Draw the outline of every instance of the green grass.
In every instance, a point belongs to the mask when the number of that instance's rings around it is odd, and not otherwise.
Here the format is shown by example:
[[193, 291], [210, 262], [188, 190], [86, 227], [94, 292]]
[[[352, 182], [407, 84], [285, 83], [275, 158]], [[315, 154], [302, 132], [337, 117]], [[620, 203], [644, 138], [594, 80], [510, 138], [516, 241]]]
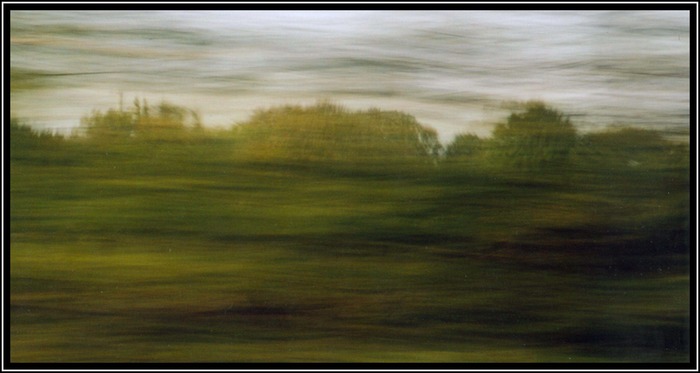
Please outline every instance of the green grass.
[[59, 139], [14, 136], [10, 162], [10, 360], [16, 362], [689, 362], [689, 164], [660, 157], [657, 150], [644, 148], [639, 164], [627, 164], [625, 152], [607, 144], [588, 152], [578, 149], [567, 169], [513, 170], [486, 163], [402, 161], [392, 157], [360, 162], [317, 159], [300, 162], [291, 157], [262, 160], [238, 157], [236, 134], [214, 131], [175, 141]]

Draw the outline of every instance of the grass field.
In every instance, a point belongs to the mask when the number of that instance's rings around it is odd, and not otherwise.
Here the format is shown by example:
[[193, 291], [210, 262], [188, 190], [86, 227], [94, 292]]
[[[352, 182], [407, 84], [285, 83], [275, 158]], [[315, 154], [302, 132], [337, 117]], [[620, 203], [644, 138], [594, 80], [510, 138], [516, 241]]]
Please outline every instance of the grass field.
[[[112, 137], [63, 139], [28, 133], [25, 127], [13, 126], [10, 141], [10, 360], [16, 362], [689, 362], [690, 334], [690, 190], [688, 145], [663, 142], [661, 148], [650, 148], [630, 134], [617, 138], [611, 135], [581, 136], [595, 142], [578, 141], [566, 166], [537, 169], [501, 166], [491, 158], [439, 157], [429, 161], [398, 157], [400, 147], [390, 148], [392, 157], [372, 153], [369, 160], [347, 162], [346, 153], [308, 158], [291, 152], [267, 158], [252, 150], [264, 134], [207, 130], [177, 138], [118, 139]], [[328, 140], [318, 129], [310, 146]]]

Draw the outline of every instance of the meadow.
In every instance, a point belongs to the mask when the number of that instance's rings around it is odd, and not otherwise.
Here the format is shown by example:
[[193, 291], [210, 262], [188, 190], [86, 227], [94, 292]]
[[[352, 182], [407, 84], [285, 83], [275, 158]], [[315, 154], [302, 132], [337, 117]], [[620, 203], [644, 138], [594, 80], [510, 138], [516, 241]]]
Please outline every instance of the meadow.
[[258, 110], [249, 120], [221, 130], [203, 126], [195, 112], [168, 103], [152, 106], [136, 99], [132, 108], [87, 114], [77, 135], [68, 138], [34, 131], [18, 118], [10, 122], [9, 185], [9, 345], [11, 362], [689, 362], [690, 346], [690, 152], [688, 143], [669, 140], [661, 132], [629, 127], [612, 127], [600, 132], [580, 133], [566, 116], [542, 103], [528, 102], [496, 126], [490, 138], [462, 134], [449, 144], [440, 144], [434, 131], [406, 113], [373, 109], [354, 111], [326, 101], [312, 106], [284, 106]]

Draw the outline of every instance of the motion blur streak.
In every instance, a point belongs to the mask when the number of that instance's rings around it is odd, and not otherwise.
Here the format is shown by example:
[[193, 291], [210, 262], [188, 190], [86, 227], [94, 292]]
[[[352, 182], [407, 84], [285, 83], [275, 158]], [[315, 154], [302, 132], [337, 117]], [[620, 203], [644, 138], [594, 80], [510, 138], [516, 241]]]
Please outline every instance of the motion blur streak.
[[575, 116], [579, 127], [598, 127], [611, 124], [634, 125], [687, 133], [689, 116], [689, 13], [668, 11], [508, 12], [463, 11], [403, 12], [273, 12], [230, 11], [226, 12], [51, 12], [30, 11], [11, 13], [12, 113], [31, 120], [34, 126], [65, 129], [77, 125], [80, 117], [91, 110], [113, 107], [121, 94], [185, 104], [200, 111], [208, 125], [227, 125], [247, 118], [255, 108], [279, 104], [308, 104], [327, 97], [356, 109], [375, 106], [409, 112], [437, 130], [443, 143], [462, 131], [488, 135], [493, 121], [506, 114], [502, 102], [541, 99]]

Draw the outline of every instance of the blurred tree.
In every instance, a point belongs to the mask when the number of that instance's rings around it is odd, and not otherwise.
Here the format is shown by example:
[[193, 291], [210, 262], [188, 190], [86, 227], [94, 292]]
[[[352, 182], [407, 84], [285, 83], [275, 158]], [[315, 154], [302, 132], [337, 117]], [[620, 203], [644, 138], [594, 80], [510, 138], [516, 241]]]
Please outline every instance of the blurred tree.
[[[45, 158], [46, 154], [54, 153], [64, 143], [64, 139], [61, 135], [54, 134], [48, 131], [37, 131], [27, 124], [18, 118], [11, 118], [9, 127], [10, 159], [14, 160], [21, 159], [38, 159]], [[53, 154], [53, 158], [57, 158], [57, 154]]]
[[544, 103], [532, 101], [525, 104], [525, 112], [511, 114], [506, 123], [498, 124], [493, 133], [490, 150], [493, 159], [499, 164], [504, 164], [529, 169], [539, 169], [564, 165], [569, 160], [571, 151], [576, 143], [577, 136], [576, 131], [568, 118], [564, 118], [561, 113], [548, 107]]
[[201, 128], [201, 122], [197, 113], [186, 108], [163, 102], [156, 107], [156, 114], [152, 116], [151, 109], [145, 99], [141, 103], [136, 97], [132, 110], [120, 110], [110, 109], [105, 112], [93, 111], [92, 114], [81, 119], [81, 126], [90, 139], [112, 143], [129, 138], [158, 141], [169, 140], [181, 140], [187, 136], [187, 127]]
[[184, 120], [187, 113], [187, 109], [164, 102], [157, 106], [157, 110], [156, 115], [150, 115], [148, 104], [144, 101], [142, 108], [142, 113], [137, 117], [134, 125], [136, 129], [136, 136], [142, 139], [159, 141], [180, 139], [185, 136], [185, 129]]
[[10, 119], [10, 141], [22, 141], [27, 139], [36, 137], [37, 135], [31, 128], [30, 126], [21, 122], [20, 119], [14, 117]]
[[640, 168], [678, 166], [688, 166], [687, 144], [675, 144], [665, 139], [660, 132], [648, 129], [627, 127], [606, 129], [605, 131], [587, 134], [583, 136], [577, 149], [577, 155], [593, 166], [599, 166], [623, 168]]
[[446, 157], [451, 158], [472, 158], [476, 156], [481, 152], [483, 147], [482, 140], [477, 136], [473, 134], [459, 134], [454, 139], [447, 147], [445, 153]]
[[238, 154], [246, 159], [254, 159], [264, 161], [278, 160], [299, 161], [327, 161], [353, 163], [383, 162], [399, 160], [413, 162], [418, 160], [431, 161], [439, 154], [440, 146], [436, 132], [432, 129], [422, 126], [413, 116], [395, 111], [381, 111], [377, 109], [371, 109], [367, 111], [352, 111], [328, 102], [321, 102], [311, 107], [293, 106], [285, 106], [256, 111], [251, 119], [234, 127], [234, 131], [239, 141]]
[[111, 140], [127, 138], [131, 136], [135, 128], [132, 113], [111, 109], [104, 113], [95, 110], [90, 116], [81, 118], [81, 126], [86, 128], [86, 133], [90, 138], [104, 140]]
[[10, 123], [10, 153], [11, 159], [17, 158], [20, 153], [27, 150], [27, 149], [36, 145], [38, 141], [38, 136], [28, 125], [21, 123], [18, 118], [11, 118]]

